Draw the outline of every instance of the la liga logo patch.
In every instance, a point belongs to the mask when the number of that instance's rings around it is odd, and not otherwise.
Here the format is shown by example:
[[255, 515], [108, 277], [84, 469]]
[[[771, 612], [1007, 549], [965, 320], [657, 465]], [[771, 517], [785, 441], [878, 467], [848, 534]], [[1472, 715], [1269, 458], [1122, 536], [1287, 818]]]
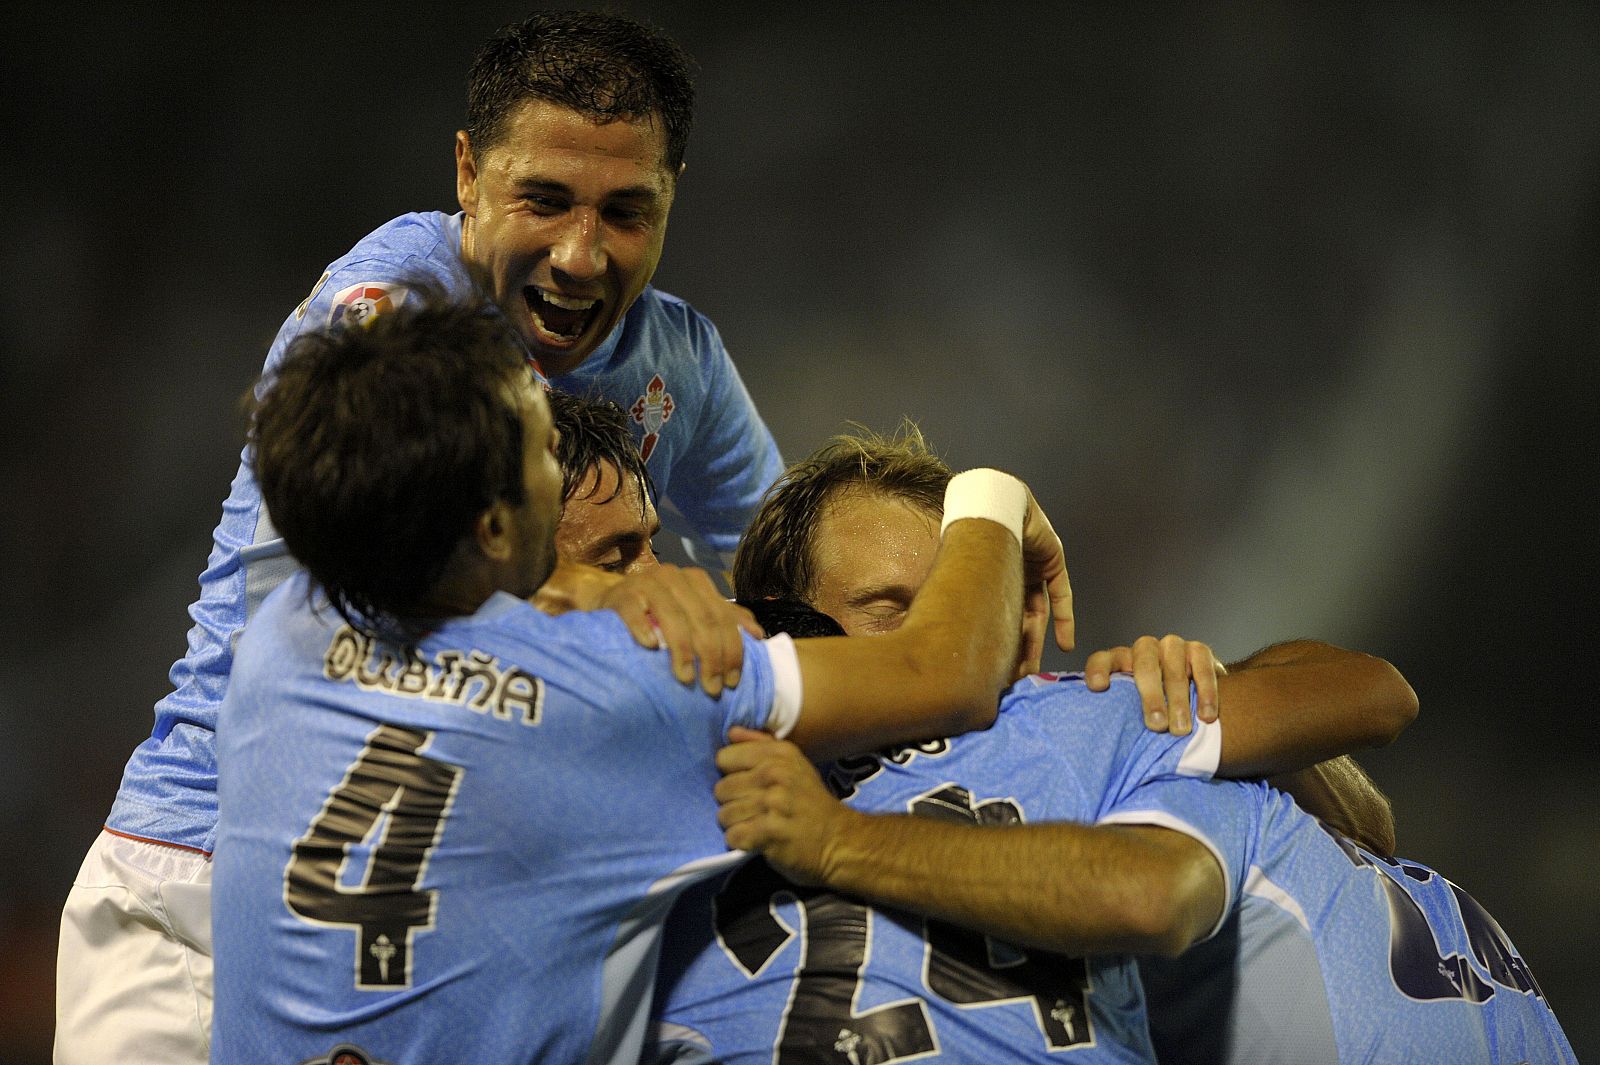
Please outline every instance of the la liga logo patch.
[[343, 289], [336, 293], [333, 298], [328, 325], [332, 327], [344, 323], [366, 325], [380, 314], [391, 312], [404, 303], [408, 291], [403, 286], [382, 282], [361, 282]]

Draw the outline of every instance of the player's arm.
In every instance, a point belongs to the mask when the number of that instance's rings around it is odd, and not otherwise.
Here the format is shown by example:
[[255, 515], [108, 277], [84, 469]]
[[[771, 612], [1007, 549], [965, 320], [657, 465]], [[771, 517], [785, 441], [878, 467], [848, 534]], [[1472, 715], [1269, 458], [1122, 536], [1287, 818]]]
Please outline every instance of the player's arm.
[[[1310, 765], [1302, 764], [1319, 738], [1335, 751], [1383, 745], [1413, 720], [1417, 712], [1416, 695], [1398, 671], [1382, 659], [1307, 640], [1275, 645], [1227, 668], [1216, 662], [1207, 645], [1170, 634], [1159, 640], [1149, 637], [1089, 656], [1084, 678], [1090, 690], [1105, 690], [1112, 671], [1133, 672], [1142, 697], [1148, 727], [1180, 735], [1188, 732], [1188, 682], [1194, 681], [1198, 717], [1204, 721], [1217, 720], [1220, 693], [1232, 693], [1227, 707], [1222, 759], [1217, 776], [1251, 776], [1249, 759], [1274, 768], [1270, 782], [1294, 796], [1302, 807], [1364, 846], [1387, 855], [1394, 851], [1394, 822], [1387, 798], [1347, 754]], [[1249, 670], [1274, 670], [1243, 676]]]
[[860, 813], [840, 803], [823, 787], [814, 769], [793, 746], [741, 732], [750, 742], [736, 743], [719, 753], [719, 765], [727, 775], [718, 783], [719, 817], [730, 846], [758, 850], [790, 878], [854, 894], [879, 904], [919, 912], [1019, 944], [1070, 954], [1114, 952], [1176, 955], [1215, 927], [1225, 906], [1226, 888], [1219, 862], [1203, 844], [1181, 832], [1152, 826], [1089, 826], [1067, 823], [979, 827], [905, 815]]
[[953, 478], [945, 500], [945, 526], [934, 565], [898, 630], [869, 640], [844, 637], [795, 641], [803, 691], [801, 712], [789, 738], [815, 759], [826, 760], [891, 744], [985, 728], [994, 721], [999, 693], [1011, 682], [1018, 658], [1024, 584], [1048, 588], [1058, 644], [1069, 650], [1074, 639], [1070, 589], [1060, 540], [1022, 482], [993, 470], [974, 470]]
[[1291, 773], [1357, 750], [1383, 746], [1394, 740], [1418, 715], [1418, 697], [1397, 669], [1383, 659], [1314, 641], [1300, 640], [1273, 645], [1231, 666], [1218, 680], [1218, 694], [1222, 708], [1222, 741], [1217, 776], [1241, 778]]
[[572, 610], [614, 610], [643, 647], [666, 647], [671, 657], [675, 677], [686, 686], [694, 683], [697, 666], [701, 686], [711, 696], [738, 685], [743, 665], [742, 631], [758, 638], [765, 635], [748, 610], [725, 599], [702, 569], [665, 564], [625, 576], [566, 560], [559, 560], [553, 572], [531, 601], [544, 612], [555, 615]]

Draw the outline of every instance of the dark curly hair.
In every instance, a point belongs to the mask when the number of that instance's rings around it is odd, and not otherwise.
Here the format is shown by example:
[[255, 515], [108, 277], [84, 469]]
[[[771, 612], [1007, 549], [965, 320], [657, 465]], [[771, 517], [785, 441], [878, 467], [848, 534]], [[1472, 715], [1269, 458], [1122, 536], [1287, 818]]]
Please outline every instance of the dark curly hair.
[[302, 335], [270, 374], [250, 429], [253, 466], [272, 524], [342, 616], [362, 631], [408, 643], [419, 634], [408, 623], [441, 575], [453, 551], [481, 514], [495, 502], [523, 503], [523, 432], [514, 386], [531, 379], [523, 349], [498, 311], [490, 305], [437, 303], [413, 290], [404, 306], [358, 325]]
[[[595, 502], [605, 504], [620, 494], [626, 478], [632, 475], [639, 483], [643, 497], [655, 502], [659, 496], [629, 427], [629, 416], [616, 403], [598, 396], [575, 396], [552, 388], [547, 391], [553, 422], [559, 434], [557, 458], [563, 472], [563, 501], [573, 498], [591, 471], [603, 461], [611, 463], [620, 474], [613, 495]], [[592, 498], [602, 483], [597, 477], [583, 498]]]
[[664, 145], [663, 166], [675, 177], [682, 165], [692, 122], [694, 90], [690, 58], [664, 33], [623, 16], [587, 11], [543, 12], [499, 30], [480, 50], [469, 73], [466, 130], [474, 152], [480, 155], [502, 142], [510, 114], [526, 99], [537, 98], [569, 108], [596, 122], [648, 120], [661, 123]]

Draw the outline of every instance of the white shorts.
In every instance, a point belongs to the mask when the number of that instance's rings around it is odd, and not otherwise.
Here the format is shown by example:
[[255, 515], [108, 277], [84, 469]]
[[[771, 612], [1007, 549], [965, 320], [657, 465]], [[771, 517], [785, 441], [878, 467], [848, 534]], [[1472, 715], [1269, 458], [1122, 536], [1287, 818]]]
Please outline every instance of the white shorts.
[[69, 894], [62, 916], [57, 967], [55, 1065], [204, 1065], [208, 1061], [213, 991], [210, 915], [211, 856], [189, 849], [120, 836], [104, 830], [90, 849]]

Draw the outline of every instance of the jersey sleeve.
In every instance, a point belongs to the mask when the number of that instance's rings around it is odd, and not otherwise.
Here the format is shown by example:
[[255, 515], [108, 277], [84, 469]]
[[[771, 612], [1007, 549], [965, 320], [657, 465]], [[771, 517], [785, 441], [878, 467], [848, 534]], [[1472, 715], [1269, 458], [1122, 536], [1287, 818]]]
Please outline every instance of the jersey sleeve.
[[766, 489], [782, 474], [783, 464], [775, 439], [757, 409], [713, 323], [693, 311], [688, 318], [691, 338], [704, 379], [704, 402], [697, 413], [691, 440], [674, 465], [663, 520], [680, 517], [693, 533], [720, 556], [716, 560], [696, 558], [701, 564], [727, 566]]
[[1254, 792], [1263, 785], [1229, 781], [1214, 781], [1174, 776], [1143, 781], [1099, 818], [1098, 824], [1145, 825], [1170, 829], [1188, 836], [1203, 844], [1222, 868], [1227, 898], [1216, 923], [1201, 941], [1213, 937], [1237, 903], [1252, 865], [1259, 836], [1260, 804]]
[[1187, 737], [1151, 731], [1144, 724], [1141, 697], [1130, 675], [1114, 674], [1108, 691], [1089, 691], [1078, 676], [1060, 679], [1028, 678], [1018, 684], [1002, 706], [1004, 714], [1014, 698], [1030, 727], [1043, 730], [1043, 744], [1067, 771], [1059, 774], [1058, 790], [1075, 793], [1072, 818], [1093, 822], [1145, 781], [1170, 777], [1208, 777], [1215, 771], [1220, 745], [1219, 725], [1201, 722]]
[[665, 651], [654, 652], [660, 676], [636, 676], [642, 688], [670, 719], [684, 725], [695, 723], [686, 733], [700, 736], [696, 743], [709, 740], [715, 748], [726, 744], [728, 731], [734, 726], [772, 731], [781, 737], [791, 731], [799, 714], [799, 669], [792, 642], [786, 635], [762, 641], [743, 632], [744, 662], [738, 687], [724, 690], [719, 697], [708, 696], [699, 685], [685, 686], [670, 675], [670, 659]]

